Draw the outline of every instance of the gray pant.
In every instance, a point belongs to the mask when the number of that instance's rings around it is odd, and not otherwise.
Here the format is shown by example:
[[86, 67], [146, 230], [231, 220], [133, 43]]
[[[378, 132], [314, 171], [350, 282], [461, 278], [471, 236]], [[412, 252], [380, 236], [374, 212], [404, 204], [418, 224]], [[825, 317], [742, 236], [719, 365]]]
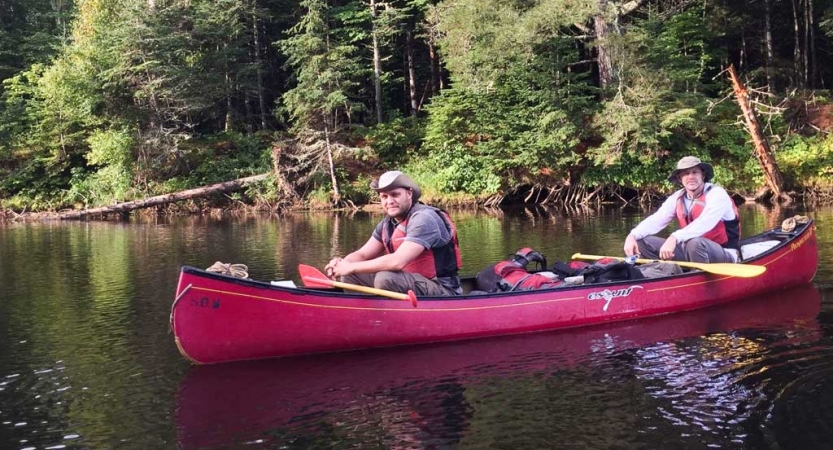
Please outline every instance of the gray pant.
[[415, 273], [400, 271], [381, 271], [374, 274], [353, 274], [342, 277], [342, 282], [354, 284], [403, 293], [413, 290], [416, 295], [435, 296], [448, 296], [456, 294], [438, 282], [427, 278], [419, 274]]
[[[673, 260], [684, 261], [703, 263], [731, 263], [735, 262], [731, 255], [721, 246], [712, 240], [701, 237], [697, 237], [682, 243], [678, 243], [675, 249]], [[647, 259], [659, 259], [659, 251], [666, 239], [656, 236], [648, 236], [637, 241], [638, 243], [640, 256]]]

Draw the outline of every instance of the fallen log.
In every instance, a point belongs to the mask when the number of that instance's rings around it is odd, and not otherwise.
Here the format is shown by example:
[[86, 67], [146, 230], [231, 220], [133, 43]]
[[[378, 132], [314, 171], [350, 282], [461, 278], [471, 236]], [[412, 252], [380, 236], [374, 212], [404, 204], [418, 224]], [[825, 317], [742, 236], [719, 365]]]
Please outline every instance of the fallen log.
[[65, 220], [81, 219], [88, 216], [92, 216], [115, 213], [122, 214], [133, 210], [202, 197], [216, 193], [223, 193], [236, 191], [249, 184], [267, 179], [272, 174], [266, 173], [215, 184], [147, 198], [140, 200], [129, 201], [109, 206], [65, 212], [59, 214], [58, 219]]

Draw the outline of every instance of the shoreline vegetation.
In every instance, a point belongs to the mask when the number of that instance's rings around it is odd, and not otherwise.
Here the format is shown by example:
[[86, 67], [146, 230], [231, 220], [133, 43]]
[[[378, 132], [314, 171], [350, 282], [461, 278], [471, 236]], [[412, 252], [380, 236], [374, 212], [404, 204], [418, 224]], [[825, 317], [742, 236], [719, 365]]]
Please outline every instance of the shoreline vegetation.
[[665, 178], [679, 158], [691, 154], [715, 166], [715, 182], [734, 194], [737, 202], [827, 204], [833, 200], [833, 70], [825, 58], [833, 51], [833, 0], [794, 3], [764, 0], [761, 9], [728, 0], [704, 2], [637, 0], [566, 1], [438, 0], [173, 0], [140, 2], [124, 0], [26, 0], [26, 8], [7, 8], [0, 31], [0, 221], [125, 218], [131, 214], [193, 214], [219, 210], [282, 213], [298, 210], [354, 210], [374, 203], [370, 179], [392, 168], [406, 172], [422, 186], [425, 202], [447, 207], [503, 208], [518, 205], [553, 205], [569, 208], [611, 203], [645, 205], [665, 197], [673, 189]]
[[[365, 203], [346, 202], [339, 205], [328, 203], [315, 205], [308, 201], [300, 201], [294, 204], [255, 202], [245, 198], [235, 198], [220, 190], [212, 187], [191, 189], [184, 195], [177, 193], [136, 200], [118, 204], [87, 209], [70, 209], [58, 211], [16, 211], [0, 207], [0, 222], [56, 221], [67, 220], [127, 220], [132, 216], [164, 216], [253, 214], [282, 215], [300, 211], [361, 211], [382, 212], [380, 206], [371, 198]], [[664, 191], [640, 191], [618, 187], [609, 187], [590, 189], [584, 186], [572, 187], [549, 187], [538, 185], [517, 186], [509, 194], [484, 198], [466, 198], [433, 194], [429, 188], [422, 201], [441, 207], [488, 210], [501, 210], [517, 206], [532, 207], [540, 206], [579, 211], [598, 208], [605, 205], [632, 206], [648, 208], [661, 202], [674, 188]], [[790, 201], [776, 201], [771, 197], [756, 197], [735, 192], [729, 192], [736, 204], [753, 203], [763, 206], [788, 206], [798, 203], [814, 206], [823, 206], [833, 203], [833, 185], [825, 188], [805, 189], [799, 193], [792, 191], [786, 194]], [[262, 181], [267, 178], [266, 174], [247, 178], [255, 182]], [[232, 181], [224, 184], [229, 185], [237, 184]]]

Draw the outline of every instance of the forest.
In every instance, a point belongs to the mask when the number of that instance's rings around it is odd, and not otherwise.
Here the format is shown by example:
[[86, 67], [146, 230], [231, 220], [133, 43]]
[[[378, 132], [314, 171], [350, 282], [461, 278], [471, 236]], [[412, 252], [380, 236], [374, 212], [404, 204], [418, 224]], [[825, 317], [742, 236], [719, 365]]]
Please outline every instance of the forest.
[[[602, 202], [647, 202], [671, 191], [667, 176], [681, 156], [695, 155], [715, 166], [715, 181], [741, 198], [772, 202], [796, 199], [815, 202], [833, 201], [833, 103], [829, 89], [833, 82], [833, 0], [0, 0], [0, 210], [13, 213], [70, 211], [140, 200], [243, 179], [234, 188], [191, 199], [185, 208], [240, 207], [273, 211], [296, 207], [327, 208], [362, 205], [374, 200], [368, 181], [385, 170], [402, 169], [421, 184], [425, 201], [449, 205], [499, 206], [510, 203], [581, 205]], [[735, 70], [759, 125], [759, 136], [775, 162], [784, 196], [776, 196], [727, 72]]]

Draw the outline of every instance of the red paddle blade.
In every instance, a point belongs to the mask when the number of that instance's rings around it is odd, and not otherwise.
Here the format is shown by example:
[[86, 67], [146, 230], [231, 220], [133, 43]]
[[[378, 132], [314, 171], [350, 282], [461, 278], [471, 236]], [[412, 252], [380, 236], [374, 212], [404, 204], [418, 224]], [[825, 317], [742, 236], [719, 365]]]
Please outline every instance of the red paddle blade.
[[302, 264], [298, 264], [298, 269], [305, 286], [308, 287], [329, 287], [333, 286], [333, 282], [326, 277], [326, 275], [316, 268], [312, 266]]

